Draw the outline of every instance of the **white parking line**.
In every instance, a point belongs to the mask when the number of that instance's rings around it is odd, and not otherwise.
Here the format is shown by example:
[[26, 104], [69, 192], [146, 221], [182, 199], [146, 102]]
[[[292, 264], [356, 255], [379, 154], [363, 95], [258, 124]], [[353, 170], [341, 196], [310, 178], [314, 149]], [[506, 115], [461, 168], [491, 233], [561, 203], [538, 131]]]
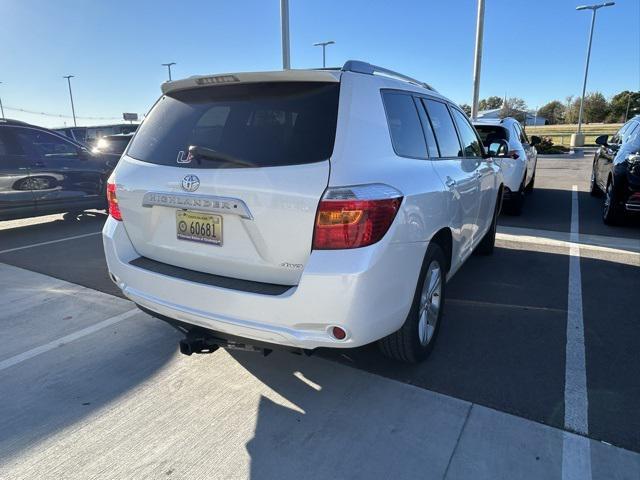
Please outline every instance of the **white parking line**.
[[70, 334], [48, 343], [24, 352], [4, 360], [0, 361], [0, 371], [1, 371], [42, 354], [59, 347], [108, 327], [126, 319], [141, 311], [136, 308], [109, 318], [98, 323]]
[[47, 245], [61, 242], [71, 240], [88, 237], [91, 236], [101, 234], [101, 231], [95, 232], [73, 236], [49, 241], [32, 244], [24, 246], [18, 247], [2, 250], [0, 250], [0, 254], [3, 254], [21, 250], [26, 249]]
[[[574, 184], [572, 193], [571, 231], [570, 238], [568, 296], [566, 338], [565, 390], [564, 395], [565, 405], [564, 428], [583, 435], [588, 434], [588, 405], [585, 354], [584, 327], [582, 304], [582, 291], [580, 263], [580, 254], [578, 188]], [[563, 452], [562, 475], [563, 480], [591, 479], [591, 468], [589, 439], [585, 437], [579, 437], [566, 433], [563, 437]]]

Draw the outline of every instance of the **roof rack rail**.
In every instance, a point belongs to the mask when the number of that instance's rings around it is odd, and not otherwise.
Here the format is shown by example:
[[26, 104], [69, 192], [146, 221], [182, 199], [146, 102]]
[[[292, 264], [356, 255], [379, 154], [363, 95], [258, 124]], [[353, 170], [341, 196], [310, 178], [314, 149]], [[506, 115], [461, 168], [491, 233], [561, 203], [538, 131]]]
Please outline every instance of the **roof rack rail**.
[[348, 60], [342, 68], [342, 71], [348, 71], [352, 72], [372, 75], [378, 73], [393, 78], [405, 81], [417, 85], [435, 92], [436, 90], [429, 84], [403, 74], [385, 68], [370, 64], [371, 63], [355, 60]]

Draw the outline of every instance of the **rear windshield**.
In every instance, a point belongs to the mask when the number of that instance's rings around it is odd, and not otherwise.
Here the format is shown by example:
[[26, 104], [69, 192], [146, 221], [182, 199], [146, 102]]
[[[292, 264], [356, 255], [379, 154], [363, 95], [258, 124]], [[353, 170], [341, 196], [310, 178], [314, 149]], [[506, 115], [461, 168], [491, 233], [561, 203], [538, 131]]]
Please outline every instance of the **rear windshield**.
[[501, 126], [493, 125], [482, 125], [474, 124], [475, 128], [480, 136], [483, 143], [486, 146], [490, 145], [493, 142], [500, 139], [508, 141], [509, 139], [508, 130]]
[[278, 166], [311, 163], [328, 159], [332, 153], [335, 137], [338, 107], [339, 83], [303, 82], [274, 82], [198, 88], [172, 93], [161, 98], [140, 127], [126, 154], [136, 159], [156, 164], [196, 168], [230, 168]]

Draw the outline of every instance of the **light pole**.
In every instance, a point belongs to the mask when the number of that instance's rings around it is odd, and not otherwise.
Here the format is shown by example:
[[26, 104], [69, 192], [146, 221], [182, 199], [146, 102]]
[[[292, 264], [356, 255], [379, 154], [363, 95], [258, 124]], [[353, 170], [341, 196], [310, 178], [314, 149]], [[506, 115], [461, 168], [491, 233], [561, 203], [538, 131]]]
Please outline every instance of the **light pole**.
[[335, 44], [335, 41], [331, 40], [332, 41], [320, 42], [314, 43], [313, 46], [321, 46], [322, 50], [323, 68], [326, 68], [326, 55], [325, 51], [327, 45]]
[[471, 114], [471, 118], [475, 119], [478, 113], [479, 91], [482, 56], [483, 36], [484, 14], [484, 0], [478, 0], [476, 35], [475, 55], [473, 77], [473, 96]]
[[289, 24], [289, 13], [288, 0], [280, 0], [281, 20], [281, 30], [282, 52], [282, 56], [283, 70], [290, 69], [290, 47]]
[[[3, 120], [5, 117], [2, 103], [1, 96], [0, 97], [0, 110], [2, 117]], [[0, 82], [1, 85], [4, 82]]]
[[177, 63], [175, 62], [171, 62], [169, 63], [164, 63], [160, 65], [165, 66], [166, 66], [168, 70], [168, 81], [171, 81], [172, 79], [171, 71], [171, 67]]
[[75, 111], [72, 93], [70, 79], [75, 77], [72, 75], [66, 75], [68, 76], [63, 76], [63, 78], [66, 78], [68, 82], [69, 93], [70, 97], [71, 104], [73, 117], [74, 122], [74, 126], [77, 126]]
[[615, 5], [615, 2], [606, 2], [606, 3], [590, 5], [585, 5], [576, 7], [576, 10], [592, 10], [592, 15], [586, 61], [584, 78], [579, 111], [578, 126], [576, 134], [572, 136], [571, 146], [584, 146], [584, 135], [582, 135], [581, 130], [583, 115], [584, 100], [589, 66], [593, 34], [597, 10], [601, 8]]

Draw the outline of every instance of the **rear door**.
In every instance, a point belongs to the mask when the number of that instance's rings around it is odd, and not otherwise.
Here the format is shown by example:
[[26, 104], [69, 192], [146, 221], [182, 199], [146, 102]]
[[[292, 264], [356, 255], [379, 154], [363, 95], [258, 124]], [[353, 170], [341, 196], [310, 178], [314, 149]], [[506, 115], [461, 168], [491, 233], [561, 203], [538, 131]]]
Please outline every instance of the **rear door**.
[[29, 158], [33, 189], [39, 209], [45, 211], [50, 208], [63, 206], [69, 208], [89, 202], [96, 201], [104, 195], [104, 183], [102, 163], [98, 158], [92, 156], [85, 150], [76, 144], [59, 136], [43, 130], [28, 128], [17, 128], [17, 132], [24, 149], [28, 152]]
[[2, 127], [0, 131], [0, 217], [21, 216], [35, 214], [35, 198], [31, 190], [28, 161], [26, 156], [10, 127]]
[[537, 153], [535, 147], [530, 144], [530, 141], [526, 133], [519, 124], [515, 123], [514, 126], [519, 136], [520, 142], [525, 153], [526, 159], [526, 166], [527, 170], [526, 175], [525, 186], [529, 183], [534, 173], [537, 160]]
[[458, 136], [454, 121], [446, 104], [438, 100], [423, 98], [422, 103], [426, 108], [437, 142], [440, 158], [433, 162], [434, 167], [449, 192], [449, 213], [459, 249], [459, 256], [462, 260], [470, 253], [473, 246], [473, 238], [477, 228], [477, 221], [480, 205], [479, 180], [477, 174], [481, 159], [473, 158], [466, 158]]
[[311, 250], [315, 218], [318, 203], [327, 185], [337, 122], [339, 86], [337, 82], [274, 82], [202, 87], [167, 94], [158, 101], [139, 129], [114, 173], [118, 198], [126, 230], [137, 252], [144, 257], [184, 268], [231, 277], [287, 285], [297, 284]]

